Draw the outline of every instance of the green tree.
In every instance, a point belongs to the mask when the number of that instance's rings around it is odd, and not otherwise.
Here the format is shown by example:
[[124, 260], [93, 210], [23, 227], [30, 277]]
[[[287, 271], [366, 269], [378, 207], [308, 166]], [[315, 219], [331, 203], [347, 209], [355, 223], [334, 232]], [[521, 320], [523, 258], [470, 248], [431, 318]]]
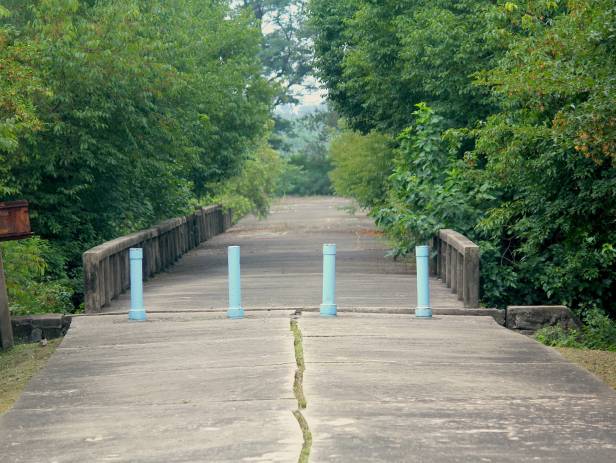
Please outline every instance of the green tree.
[[462, 126], [482, 118], [489, 112], [491, 105], [486, 89], [473, 86], [472, 74], [490, 64], [502, 47], [502, 42], [487, 31], [485, 13], [494, 2], [486, 0], [466, 0], [453, 2], [449, 0], [403, 1], [388, 0], [379, 2], [364, 0], [312, 0], [310, 4], [311, 19], [314, 29], [317, 74], [327, 87], [329, 98], [338, 112], [347, 118], [351, 128], [366, 132], [375, 129], [395, 134], [412, 124], [415, 105], [425, 101], [442, 115], [449, 126]]
[[243, 0], [243, 6], [253, 12], [263, 31], [262, 48], [260, 54], [264, 69], [264, 74], [269, 81], [277, 85], [279, 90], [275, 104], [298, 103], [298, 97], [306, 90], [312, 88], [312, 84], [307, 79], [312, 73], [312, 47], [307, 19], [307, 0]]
[[292, 121], [291, 125], [292, 129], [286, 133], [288, 147], [285, 153], [286, 167], [281, 184], [280, 193], [285, 194], [305, 196], [310, 195], [328, 195], [332, 193], [332, 186], [328, 175], [332, 167], [328, 150], [332, 136], [336, 133], [338, 124], [337, 115], [329, 111], [318, 111]]
[[10, 173], [15, 180], [14, 194], [31, 199], [35, 231], [61, 244], [76, 266], [83, 248], [185, 210], [199, 197], [209, 193], [206, 186], [234, 175], [260, 140], [268, 122], [272, 93], [270, 87], [260, 75], [260, 64], [257, 56], [259, 31], [253, 27], [247, 15], [233, 15], [225, 1], [205, 5], [195, 0], [153, 1], [110, 1], [88, 4], [76, 1], [49, 0], [31, 8], [23, 7], [14, 28], [22, 28], [24, 41], [31, 37], [40, 58], [39, 73], [50, 93], [36, 101], [42, 128], [14, 154], [24, 160], [13, 167]]
[[466, 192], [461, 188], [463, 183], [459, 181], [461, 164], [455, 157], [456, 149], [451, 149], [442, 137], [443, 129], [443, 119], [424, 103], [419, 103], [414, 114], [415, 124], [401, 132], [398, 138], [399, 144], [394, 161], [393, 173], [387, 180], [387, 196], [382, 207], [375, 210], [376, 223], [386, 230], [395, 243], [394, 256], [411, 253], [415, 246], [427, 242], [441, 229], [455, 226], [459, 230], [465, 232], [473, 227], [474, 211], [468, 204]]
[[481, 180], [499, 195], [499, 204], [488, 210], [476, 229], [503, 248], [503, 263], [518, 275], [509, 292], [511, 298], [524, 302], [544, 302], [565, 303], [575, 307], [598, 305], [616, 315], [616, 255], [613, 228], [616, 217], [616, 172], [614, 159], [616, 135], [616, 89], [613, 78], [616, 62], [612, 51], [616, 43], [616, 9], [611, 1], [571, 1], [565, 9], [556, 2], [536, 2], [536, 9], [530, 11], [522, 2], [510, 2], [510, 21], [520, 27], [519, 36], [496, 67], [480, 75], [479, 83], [492, 89], [501, 109], [489, 118], [486, 125], [476, 130], [477, 146], [474, 155], [477, 162], [486, 164]]
[[[13, 175], [13, 169], [26, 160], [24, 154], [20, 149], [20, 145], [42, 128], [34, 103], [36, 97], [45, 93], [45, 89], [33, 66], [36, 56], [36, 51], [33, 44], [19, 42], [17, 32], [7, 24], [0, 23], [0, 175], [0, 197], [18, 193], [17, 179]], [[7, 22], [11, 20], [11, 12], [0, 4], [0, 21]]]
[[384, 201], [386, 194], [386, 182], [392, 170], [392, 160], [393, 156], [390, 144], [390, 139], [386, 136], [375, 132], [365, 135], [345, 129], [333, 139], [330, 149], [330, 156], [334, 167], [330, 174], [333, 186], [338, 195], [354, 197], [361, 207], [375, 207]]
[[[227, 1], [173, 0], [107, 0], [103, 1], [51, 0], [36, 2], [4, 0], [0, 20], [0, 200], [22, 198], [30, 200], [33, 230], [50, 242], [49, 246], [76, 281], [80, 281], [81, 252], [93, 245], [185, 211], [212, 196], [212, 189], [239, 175], [252, 161], [269, 129], [274, 90], [262, 74], [262, 64], [259, 58], [261, 33], [251, 14], [233, 9]], [[33, 279], [45, 279], [49, 270]]]
[[225, 207], [232, 209], [235, 217], [241, 217], [249, 213], [254, 213], [257, 217], [262, 218], [268, 214], [272, 197], [276, 194], [278, 186], [284, 167], [284, 162], [276, 151], [271, 148], [267, 143], [263, 142], [243, 165], [241, 171], [233, 177], [212, 186], [211, 190], [215, 192], [208, 200], [213, 204], [221, 204]]
[[[616, 316], [616, 256], [613, 229], [616, 218], [616, 143], [615, 40], [616, 8], [610, 0], [580, 0], [565, 2], [551, 0], [515, 1], [394, 1], [342, 0], [330, 2], [311, 0], [311, 17], [315, 29], [316, 63], [335, 108], [348, 119], [352, 127], [366, 133], [373, 130], [395, 136], [395, 160], [387, 167], [394, 170], [386, 185], [387, 195], [374, 194], [376, 215], [404, 253], [443, 225], [465, 233], [481, 245], [483, 301], [493, 306], [514, 303], [566, 303], [583, 315], [596, 306]], [[412, 106], [423, 100], [433, 109], [429, 118], [425, 106], [413, 115]], [[351, 163], [352, 153], [344, 159]]]

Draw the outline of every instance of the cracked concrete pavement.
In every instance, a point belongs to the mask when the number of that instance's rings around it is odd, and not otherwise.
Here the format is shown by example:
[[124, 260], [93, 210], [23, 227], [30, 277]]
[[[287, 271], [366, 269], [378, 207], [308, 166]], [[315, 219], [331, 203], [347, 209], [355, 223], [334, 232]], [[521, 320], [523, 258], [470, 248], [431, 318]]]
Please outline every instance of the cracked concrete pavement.
[[616, 392], [586, 371], [568, 362], [554, 350], [500, 326], [490, 317], [439, 316], [429, 321], [402, 315], [344, 314], [333, 320], [323, 319], [314, 314], [305, 314], [300, 319], [306, 368], [303, 385], [308, 404], [304, 414], [312, 432], [312, 462], [566, 462], [616, 462]]
[[[78, 317], [46, 367], [32, 380], [13, 409], [0, 417], [0, 462], [296, 462], [305, 439], [293, 413], [299, 406], [293, 391], [296, 364], [290, 320], [295, 312], [285, 307], [319, 306], [322, 242], [338, 243], [338, 302], [341, 307], [410, 308], [414, 299], [413, 267], [384, 257], [386, 247], [365, 215], [350, 216], [342, 209], [349, 201], [336, 198], [287, 199], [275, 205], [272, 216], [262, 223], [251, 217], [192, 252], [169, 271], [145, 283], [145, 302], [150, 311], [148, 323], [128, 322], [126, 314]], [[338, 319], [322, 319], [306, 312], [298, 318], [306, 369], [302, 384], [308, 407], [302, 411], [312, 436], [310, 462], [531, 462], [616, 462], [616, 393], [590, 374], [566, 361], [554, 351], [496, 324], [490, 316], [437, 316], [432, 320], [418, 320], [409, 315], [340, 313]], [[211, 309], [226, 307], [225, 248], [232, 243], [242, 245], [244, 304], [248, 310], [245, 320], [229, 320]], [[435, 282], [433, 288], [434, 307], [460, 307], [449, 291]], [[123, 295], [107, 310], [126, 311], [128, 298]]]
[[106, 461], [127, 462], [270, 461], [287, 462], [297, 460], [302, 444], [302, 434], [292, 412], [298, 406], [292, 390], [295, 365], [292, 334], [289, 327], [289, 315], [278, 312], [252, 315], [241, 321], [226, 320], [222, 314], [155, 314], [145, 323], [127, 322], [125, 316], [82, 317], [75, 319], [69, 333], [43, 371], [33, 379], [13, 409], [0, 418], [0, 461], [5, 462], [67, 462]]

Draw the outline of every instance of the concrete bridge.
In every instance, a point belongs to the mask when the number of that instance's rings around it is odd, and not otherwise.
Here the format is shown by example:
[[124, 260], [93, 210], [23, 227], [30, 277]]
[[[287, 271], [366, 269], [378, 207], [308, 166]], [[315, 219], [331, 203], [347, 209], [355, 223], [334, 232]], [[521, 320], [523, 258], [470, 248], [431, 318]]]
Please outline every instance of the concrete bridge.
[[[384, 257], [386, 244], [363, 214], [347, 214], [348, 201], [332, 198], [286, 199], [275, 206], [267, 222], [249, 218], [198, 246], [165, 272], [148, 280], [144, 286], [149, 322], [127, 322], [128, 296], [110, 297], [125, 285], [122, 259], [104, 261], [104, 281], [89, 277], [101, 315], [78, 317], [48, 366], [33, 380], [14, 408], [0, 419], [0, 454], [6, 462], [41, 462], [121, 461], [126, 462], [250, 461], [367, 461], [616, 462], [616, 393], [589, 373], [567, 362], [554, 351], [498, 325], [492, 317], [464, 307], [458, 296], [436, 279], [432, 282], [433, 307], [440, 310], [432, 320], [418, 320], [408, 314], [415, 301], [413, 266]], [[338, 303], [342, 313], [335, 319], [324, 319], [309, 311], [319, 306], [321, 290], [321, 244], [334, 241], [338, 246]], [[226, 246], [241, 246], [245, 320], [226, 320]], [[224, 222], [205, 219], [206, 211], [188, 220], [201, 221], [196, 233], [184, 235], [172, 248], [187, 250], [204, 236], [225, 229]], [[147, 244], [165, 238], [168, 227], [130, 238]], [[147, 266], [153, 271], [169, 258], [149, 249]]]
[[[370, 311], [409, 310], [417, 300], [413, 260], [396, 262], [386, 256], [387, 248], [386, 242], [375, 229], [372, 220], [359, 211], [351, 215], [352, 201], [342, 198], [292, 198], [281, 201], [274, 205], [267, 220], [261, 221], [251, 217], [242, 220], [234, 227], [206, 242], [164, 273], [145, 283], [146, 304], [149, 311], [178, 311], [227, 310], [227, 246], [241, 245], [242, 284], [243, 302], [248, 310], [273, 309], [317, 309], [321, 301], [322, 269], [322, 244], [328, 242], [337, 243], [337, 299], [341, 310]], [[432, 302], [436, 309], [462, 309], [463, 305], [452, 291], [435, 279], [432, 285]], [[127, 312], [130, 304], [129, 295], [125, 293], [102, 309], [102, 313]]]

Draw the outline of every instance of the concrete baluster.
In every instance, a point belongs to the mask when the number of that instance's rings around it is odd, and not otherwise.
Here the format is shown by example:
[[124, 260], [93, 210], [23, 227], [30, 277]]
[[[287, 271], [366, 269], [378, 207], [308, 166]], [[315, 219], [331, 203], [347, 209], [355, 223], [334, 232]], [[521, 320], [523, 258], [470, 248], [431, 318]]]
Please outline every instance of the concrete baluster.
[[456, 287], [456, 291], [458, 300], [463, 301], [464, 274], [464, 256], [462, 253], [458, 253], [456, 264], [457, 265], [456, 272], [456, 280], [457, 282]]
[[449, 269], [451, 272], [451, 276], [449, 280], [451, 291], [453, 293], [457, 292], [458, 284], [458, 251], [455, 247], [451, 246], [451, 259], [449, 263]]

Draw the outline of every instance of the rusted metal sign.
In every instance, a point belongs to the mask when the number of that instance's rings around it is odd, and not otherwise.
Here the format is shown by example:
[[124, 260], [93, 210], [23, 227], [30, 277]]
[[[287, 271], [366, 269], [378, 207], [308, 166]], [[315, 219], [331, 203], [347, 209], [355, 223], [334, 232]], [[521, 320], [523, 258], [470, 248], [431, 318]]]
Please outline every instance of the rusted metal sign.
[[28, 208], [28, 201], [23, 201], [0, 202], [0, 241], [16, 240], [26, 238], [32, 235], [30, 224]]

